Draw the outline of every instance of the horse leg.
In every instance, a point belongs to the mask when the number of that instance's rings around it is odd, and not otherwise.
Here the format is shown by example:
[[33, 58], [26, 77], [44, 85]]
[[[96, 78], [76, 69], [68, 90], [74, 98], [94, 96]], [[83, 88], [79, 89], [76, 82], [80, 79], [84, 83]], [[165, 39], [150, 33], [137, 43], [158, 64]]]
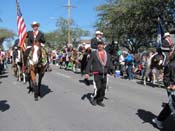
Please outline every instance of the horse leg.
[[18, 73], [19, 77], [18, 75], [19, 81], [20, 83], [21, 81], [21, 68], [19, 64], [18, 67]]
[[152, 75], [153, 75], [153, 85], [155, 85], [156, 81], [156, 75], [154, 71]]
[[39, 88], [38, 83], [40, 83], [36, 80], [38, 79], [39, 80], [38, 74], [35, 74], [35, 79], [33, 80], [34, 82], [34, 95], [35, 101], [38, 101], [39, 92]]
[[29, 74], [28, 75], [28, 79], [29, 85], [28, 89], [29, 89], [28, 93], [33, 92], [33, 87], [31, 78]]
[[33, 83], [34, 87], [34, 97], [35, 101], [38, 101], [38, 86], [36, 82]]
[[18, 68], [16, 66], [16, 73], [15, 71], [16, 75], [17, 81], [19, 81], [19, 77]]
[[30, 69], [30, 74], [31, 80], [32, 88], [34, 91], [34, 98], [36, 102], [38, 99], [38, 86], [36, 80], [36, 75], [34, 66], [31, 66]]
[[41, 85], [42, 77], [43, 76], [39, 75], [38, 88], [38, 96], [41, 97], [41, 92], [40, 91]]
[[39, 75], [39, 76], [38, 80], [39, 78], [38, 83], [38, 96], [41, 97], [41, 89], [40, 91], [42, 79], [44, 75], [43, 71], [44, 72], [44, 70], [43, 69], [45, 68], [42, 69], [40, 70]]

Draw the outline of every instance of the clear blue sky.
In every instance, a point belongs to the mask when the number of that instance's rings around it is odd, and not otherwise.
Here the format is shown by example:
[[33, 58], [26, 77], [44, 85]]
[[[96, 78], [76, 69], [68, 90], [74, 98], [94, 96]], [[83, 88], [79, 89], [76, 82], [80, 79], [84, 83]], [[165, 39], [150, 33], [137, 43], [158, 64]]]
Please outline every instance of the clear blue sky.
[[[38, 21], [41, 25], [40, 29], [44, 32], [49, 32], [55, 30], [56, 26], [55, 27], [56, 20], [55, 18], [63, 17], [67, 19], [67, 8], [63, 7], [66, 6], [68, 1], [66, 0], [19, 0], [21, 11], [24, 19], [27, 26], [27, 30], [31, 30], [30, 24], [34, 21]], [[106, 0], [71, 0], [71, 5], [76, 6], [76, 8], [72, 8], [71, 11], [71, 18], [74, 19], [76, 24], [80, 27], [91, 32], [93, 34], [95, 30], [93, 27], [94, 24], [97, 19], [97, 14], [96, 9], [95, 11], [96, 6], [103, 4]], [[0, 0], [1, 3], [0, 8], [0, 17], [4, 20], [2, 21], [4, 22], [0, 23], [0, 27], [4, 27], [12, 30], [16, 33], [17, 32], [16, 17], [16, 0]]]

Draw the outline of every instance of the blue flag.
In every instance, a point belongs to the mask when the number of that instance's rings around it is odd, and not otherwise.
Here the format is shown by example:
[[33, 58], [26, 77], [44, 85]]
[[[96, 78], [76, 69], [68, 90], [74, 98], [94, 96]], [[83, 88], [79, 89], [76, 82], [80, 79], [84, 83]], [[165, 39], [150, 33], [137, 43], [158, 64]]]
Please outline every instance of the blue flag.
[[164, 35], [164, 31], [160, 20], [158, 21], [157, 34], [157, 48], [160, 48], [162, 44], [162, 39]]

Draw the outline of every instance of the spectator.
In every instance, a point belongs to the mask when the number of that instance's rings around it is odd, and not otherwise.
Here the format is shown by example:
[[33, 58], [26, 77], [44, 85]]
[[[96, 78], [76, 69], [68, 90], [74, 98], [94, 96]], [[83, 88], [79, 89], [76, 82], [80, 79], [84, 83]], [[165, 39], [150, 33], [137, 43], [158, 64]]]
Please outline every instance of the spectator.
[[132, 80], [134, 76], [133, 73], [133, 65], [134, 59], [132, 55], [128, 52], [126, 57], [125, 57], [124, 61], [127, 67], [127, 72], [129, 81], [130, 80]]

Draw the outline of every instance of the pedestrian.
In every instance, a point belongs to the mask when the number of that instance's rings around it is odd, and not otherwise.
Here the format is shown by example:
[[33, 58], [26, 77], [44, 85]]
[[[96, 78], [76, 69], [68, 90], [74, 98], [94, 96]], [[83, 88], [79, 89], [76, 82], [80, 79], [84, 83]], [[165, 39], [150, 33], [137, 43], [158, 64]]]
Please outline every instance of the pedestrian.
[[124, 60], [125, 64], [126, 64], [127, 68], [128, 79], [131, 80], [134, 78], [133, 70], [134, 60], [133, 56], [129, 53], [129, 52], [128, 50], [127, 55]]
[[124, 54], [123, 51], [119, 57], [119, 67], [121, 74], [121, 76], [124, 76], [125, 66], [124, 58], [125, 60], [124, 55]]
[[169, 101], [164, 107], [157, 117], [152, 120], [153, 122], [154, 123], [155, 123], [158, 128], [162, 129], [163, 127], [163, 122], [171, 115], [175, 115], [175, 53], [174, 48], [169, 54], [169, 58], [170, 62], [167, 65], [164, 70], [164, 76], [163, 81], [166, 88], [168, 89], [169, 93], [168, 98], [169, 96]]
[[107, 84], [107, 76], [108, 72], [109, 74], [113, 73], [112, 68], [113, 68], [109, 54], [104, 50], [104, 43], [101, 41], [100, 40], [97, 44], [97, 50], [91, 53], [90, 58], [88, 62], [86, 67], [86, 71], [85, 78], [89, 79], [89, 75], [91, 72], [92, 69], [92, 73], [94, 76], [94, 93], [95, 94], [91, 95], [91, 99], [90, 101], [92, 105], [97, 105], [97, 104], [103, 107], [105, 106], [103, 102], [105, 94], [105, 92]]
[[98, 45], [96, 44], [99, 42], [103, 42], [102, 38], [103, 34], [101, 31], [96, 31], [95, 33], [95, 37], [91, 39], [91, 47], [92, 51], [95, 51], [96, 50]]
[[5, 52], [4, 59], [4, 69], [6, 69], [7, 71], [8, 67], [8, 52]]
[[147, 61], [147, 57], [148, 56], [144, 55], [142, 57], [141, 66], [142, 64], [141, 75], [142, 80], [144, 80], [145, 75], [146, 71]]
[[0, 75], [2, 73], [3, 69], [3, 55], [1, 47], [0, 49]]

